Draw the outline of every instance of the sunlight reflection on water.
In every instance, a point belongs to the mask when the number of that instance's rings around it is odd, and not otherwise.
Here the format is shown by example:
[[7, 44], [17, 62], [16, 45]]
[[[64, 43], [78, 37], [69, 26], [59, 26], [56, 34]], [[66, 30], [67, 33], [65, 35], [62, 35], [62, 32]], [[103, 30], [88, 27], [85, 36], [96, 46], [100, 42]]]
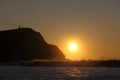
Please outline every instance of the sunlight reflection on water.
[[94, 67], [95, 68], [87, 67], [26, 67], [10, 66], [12, 67], [8, 66], [0, 66], [0, 80], [120, 80], [120, 68], [106, 68], [100, 67], [102, 68]]
[[82, 72], [76, 67], [73, 67], [66, 70], [65, 68], [66, 71], [62, 71], [65, 72], [66, 75], [70, 77], [81, 77], [86, 76], [88, 75]]

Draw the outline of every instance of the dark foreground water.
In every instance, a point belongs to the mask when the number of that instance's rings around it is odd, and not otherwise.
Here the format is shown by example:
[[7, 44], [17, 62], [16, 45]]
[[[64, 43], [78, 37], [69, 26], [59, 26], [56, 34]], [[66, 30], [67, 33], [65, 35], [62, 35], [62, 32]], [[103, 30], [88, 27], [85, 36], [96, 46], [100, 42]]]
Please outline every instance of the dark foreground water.
[[103, 67], [101, 68], [95, 67], [91, 68], [93, 67], [27, 67], [11, 66], [0, 66], [0, 80], [120, 80], [120, 68], [103, 68]]

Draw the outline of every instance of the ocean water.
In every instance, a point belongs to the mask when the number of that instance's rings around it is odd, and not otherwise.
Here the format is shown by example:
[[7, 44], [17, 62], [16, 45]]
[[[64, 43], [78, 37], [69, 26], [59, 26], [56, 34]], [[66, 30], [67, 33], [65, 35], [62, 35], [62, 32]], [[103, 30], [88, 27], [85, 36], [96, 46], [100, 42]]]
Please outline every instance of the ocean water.
[[0, 80], [120, 80], [120, 68], [113, 68], [97, 67], [27, 67], [11, 66], [0, 66]]

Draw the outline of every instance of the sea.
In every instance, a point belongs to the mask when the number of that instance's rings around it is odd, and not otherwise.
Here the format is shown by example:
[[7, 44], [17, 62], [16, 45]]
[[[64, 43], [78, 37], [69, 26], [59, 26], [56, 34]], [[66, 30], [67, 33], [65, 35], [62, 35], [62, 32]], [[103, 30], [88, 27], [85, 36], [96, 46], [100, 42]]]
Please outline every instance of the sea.
[[120, 68], [115, 68], [99, 67], [37, 67], [39, 66], [35, 67], [27, 67], [23, 66], [25, 67], [19, 66], [0, 66], [0, 80], [120, 80]]

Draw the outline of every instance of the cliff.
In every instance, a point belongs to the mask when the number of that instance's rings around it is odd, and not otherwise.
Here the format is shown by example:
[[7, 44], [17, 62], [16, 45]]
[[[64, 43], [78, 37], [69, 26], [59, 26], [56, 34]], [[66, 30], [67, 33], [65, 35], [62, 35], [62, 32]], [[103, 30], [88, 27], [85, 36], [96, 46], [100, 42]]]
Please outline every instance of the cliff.
[[4, 31], [0, 31], [0, 62], [13, 62], [24, 61], [36, 59], [56, 59], [61, 60], [65, 59], [65, 57], [61, 50], [56, 46], [54, 45], [48, 44], [44, 39], [41, 34], [29, 28], [21, 28], [17, 29]]

